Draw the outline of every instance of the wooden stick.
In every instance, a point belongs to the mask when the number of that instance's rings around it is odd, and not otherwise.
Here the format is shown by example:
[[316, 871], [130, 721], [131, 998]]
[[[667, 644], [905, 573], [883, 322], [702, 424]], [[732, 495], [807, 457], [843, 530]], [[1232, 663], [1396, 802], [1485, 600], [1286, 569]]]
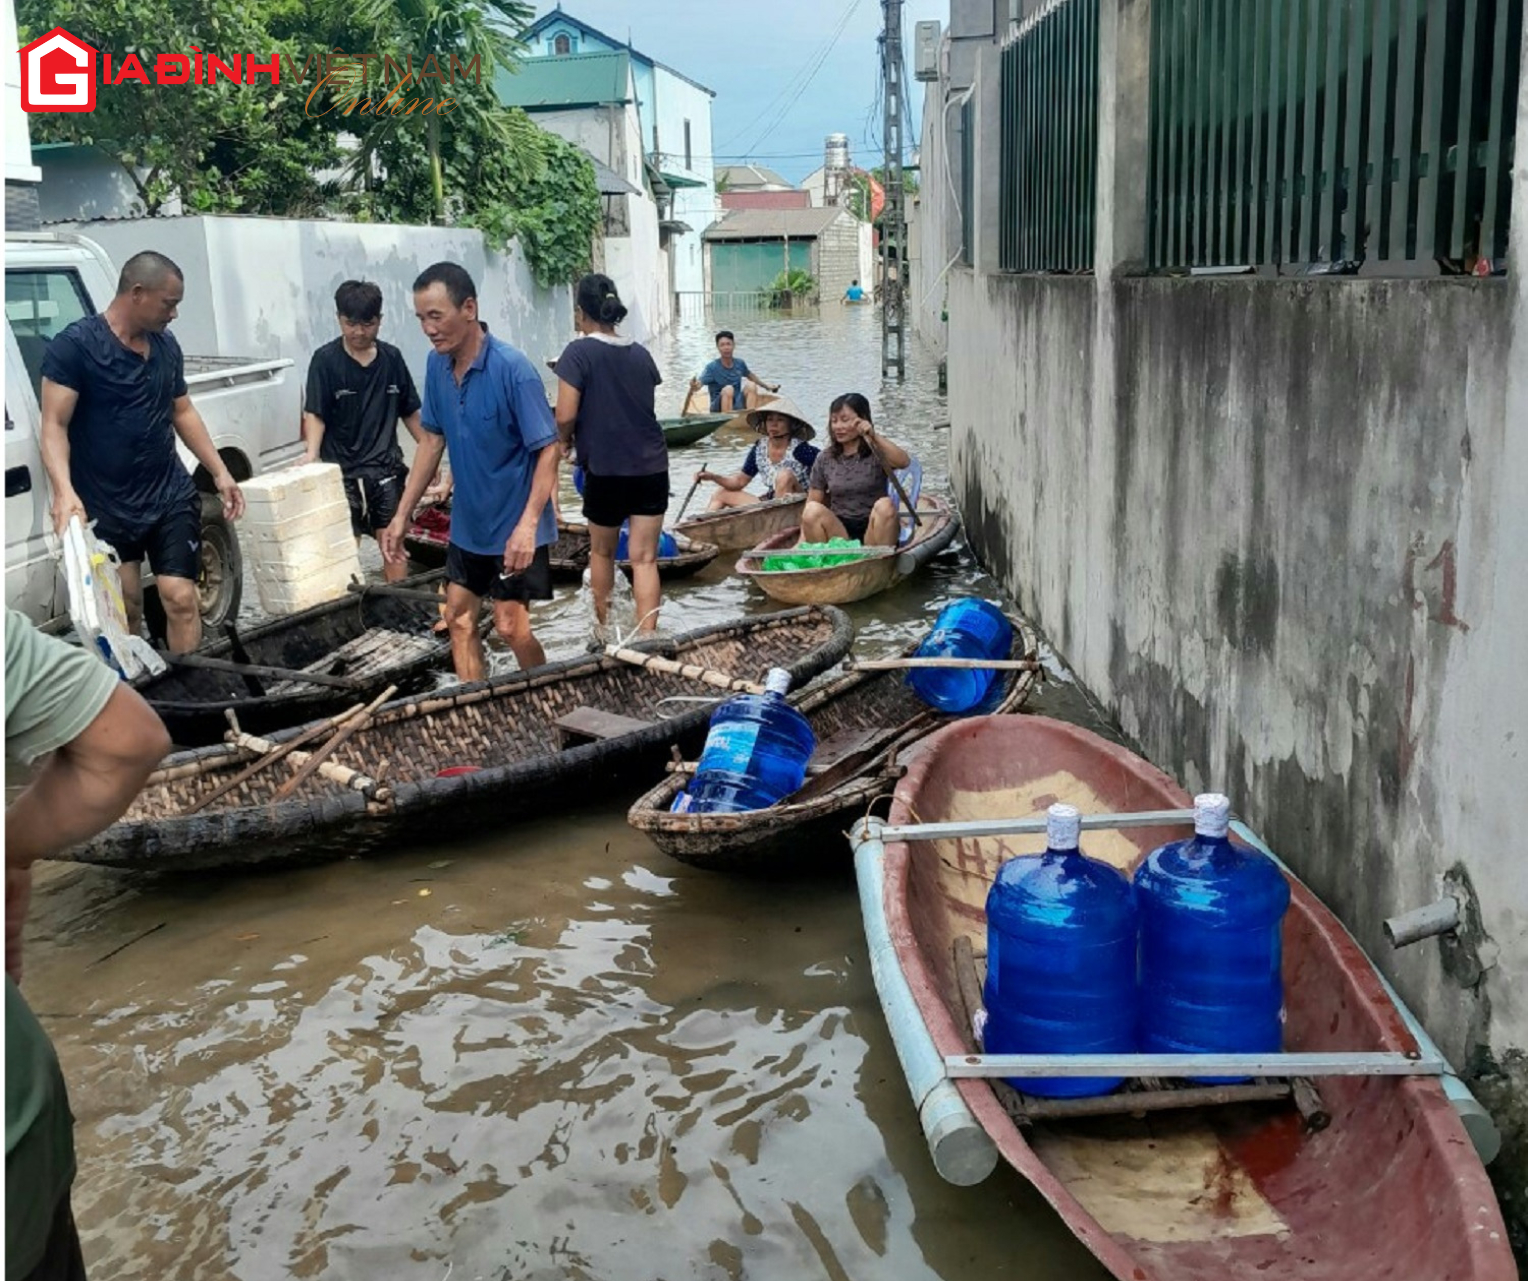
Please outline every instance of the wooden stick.
[[242, 749], [236, 749], [229, 752], [226, 760], [214, 762], [203, 759], [199, 759], [173, 766], [162, 767], [151, 773], [144, 783], [144, 788], [164, 784], [184, 778], [198, 776], [208, 772], [209, 766], [216, 764], [238, 763], [242, 759], [247, 760], [250, 754]]
[[[317, 768], [318, 773], [341, 785], [363, 793], [372, 799], [383, 800], [387, 798], [386, 790], [380, 788], [376, 780], [355, 770], [328, 760], [321, 760]], [[263, 754], [275, 749], [279, 745], [268, 739], [242, 733], [232, 740], [235, 745]], [[286, 759], [297, 765], [306, 765], [311, 759], [312, 754], [301, 750], [293, 750]]]
[[363, 710], [365, 704], [358, 704], [338, 715], [320, 721], [298, 736], [276, 746], [274, 750], [261, 757], [224, 783], [184, 813], [188, 816], [199, 812], [229, 793], [255, 775], [284, 758], [297, 748], [339, 728], [342, 724]]
[[697, 680], [717, 688], [761, 695], [766, 692], [765, 686], [737, 678], [721, 672], [613, 645], [607, 645], [605, 652], [609, 656], [636, 666], [663, 673], [678, 675]]
[[364, 689], [364, 683], [355, 679], [308, 672], [266, 665], [248, 664], [192, 653], [177, 655], [162, 651], [162, 656], [170, 665], [234, 673], [243, 676], [264, 676], [268, 678], [301, 682], [351, 691]]
[[675, 519], [675, 525], [681, 521], [698, 486], [701, 483], [698, 475], [687, 493], [679, 511], [678, 515]]
[[1073, 1098], [1042, 1098], [1017, 1092], [1000, 1080], [993, 1085], [1010, 1114], [1021, 1120], [1037, 1120], [1136, 1114], [1258, 1102], [1288, 1101], [1291, 1093], [1289, 1085], [1281, 1082], [1256, 1082], [1223, 1086], [1192, 1086], [1176, 1089], [1121, 1091], [1101, 1096]]
[[1305, 1122], [1307, 1130], [1314, 1133], [1325, 1129], [1330, 1125], [1331, 1117], [1323, 1102], [1316, 1086], [1310, 1079], [1303, 1077], [1295, 1077], [1289, 1083], [1295, 1104]]
[[1017, 671], [1038, 671], [1041, 665], [1034, 659], [1014, 659], [994, 660], [939, 657], [932, 658], [906, 657], [874, 660], [852, 660], [846, 664], [849, 671], [889, 671], [907, 669], [939, 669]]
[[417, 588], [407, 588], [387, 583], [369, 584], [353, 580], [346, 589], [353, 594], [383, 596], [408, 601], [438, 605], [444, 600], [443, 593]]
[[881, 454], [872, 439], [873, 429], [871, 435], [863, 436], [862, 439], [894, 488], [902, 503], [911, 515], [915, 527], [921, 527], [923, 522], [919, 516], [915, 505], [908, 496], [900, 480]]
[[390, 685], [311, 756], [301, 767], [296, 774], [278, 789], [272, 799], [278, 801], [287, 798], [308, 778], [319, 769], [329, 756], [340, 746], [368, 724], [376, 710], [397, 692], [396, 685]]

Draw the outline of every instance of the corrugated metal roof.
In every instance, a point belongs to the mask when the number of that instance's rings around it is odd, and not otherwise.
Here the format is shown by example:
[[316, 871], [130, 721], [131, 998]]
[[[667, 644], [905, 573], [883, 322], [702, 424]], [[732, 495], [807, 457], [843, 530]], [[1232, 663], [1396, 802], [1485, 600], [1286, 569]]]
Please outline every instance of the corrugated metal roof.
[[506, 106], [522, 108], [529, 112], [585, 106], [624, 104], [630, 101], [630, 58], [626, 51], [606, 53], [525, 59], [513, 75], [500, 70], [495, 74], [494, 87], [500, 101]]
[[810, 193], [806, 191], [744, 190], [728, 190], [720, 194], [721, 207], [731, 210], [806, 208], [811, 207]]
[[705, 231], [704, 239], [710, 241], [756, 239], [817, 239], [837, 218], [850, 216], [844, 209], [837, 207], [799, 209], [747, 209], [732, 211]]
[[641, 189], [600, 161], [585, 149], [579, 148], [593, 166], [598, 190], [600, 195], [633, 194], [641, 194]]
[[726, 188], [734, 190], [757, 190], [761, 189], [792, 190], [792, 185], [776, 172], [765, 167], [749, 164], [720, 165], [716, 169], [716, 178], [725, 180]]

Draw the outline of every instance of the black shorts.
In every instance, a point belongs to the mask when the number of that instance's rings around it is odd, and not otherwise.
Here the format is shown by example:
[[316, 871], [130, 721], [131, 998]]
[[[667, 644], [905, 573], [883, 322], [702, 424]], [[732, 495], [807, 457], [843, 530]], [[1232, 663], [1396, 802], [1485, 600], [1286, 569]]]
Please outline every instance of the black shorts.
[[201, 495], [193, 489], [187, 497], [176, 501], [161, 514], [146, 523], [117, 523], [107, 516], [95, 519], [95, 536], [113, 546], [122, 564], [141, 563], [146, 557], [155, 576], [183, 578], [194, 582], [198, 579], [201, 561]]
[[388, 526], [397, 512], [407, 477], [407, 469], [400, 467], [395, 470], [372, 472], [344, 478], [344, 486], [350, 510], [352, 530], [357, 537], [372, 535]]
[[521, 574], [511, 577], [504, 576], [502, 555], [484, 555], [464, 550], [453, 542], [448, 545], [445, 575], [448, 582], [461, 586], [479, 598], [527, 603], [533, 600], [552, 599], [550, 553], [550, 546], [538, 546], [531, 565]]
[[840, 517], [840, 521], [844, 526], [849, 539], [863, 542], [868, 529], [869, 519], [856, 520]]
[[599, 477], [585, 471], [583, 514], [588, 524], [617, 529], [631, 516], [666, 516], [670, 495], [668, 471], [636, 476]]

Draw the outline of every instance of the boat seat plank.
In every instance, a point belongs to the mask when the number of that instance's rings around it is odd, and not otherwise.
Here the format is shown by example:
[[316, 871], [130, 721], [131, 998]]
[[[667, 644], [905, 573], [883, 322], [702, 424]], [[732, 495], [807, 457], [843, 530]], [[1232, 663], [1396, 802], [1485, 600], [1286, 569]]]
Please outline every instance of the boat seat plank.
[[868, 744], [879, 735], [880, 730], [873, 727], [853, 727], [840, 730], [820, 741], [807, 766], [807, 776], [811, 777], [822, 773]]
[[651, 727], [655, 722], [625, 716], [590, 707], [580, 706], [553, 721], [566, 747], [585, 742], [611, 739]]

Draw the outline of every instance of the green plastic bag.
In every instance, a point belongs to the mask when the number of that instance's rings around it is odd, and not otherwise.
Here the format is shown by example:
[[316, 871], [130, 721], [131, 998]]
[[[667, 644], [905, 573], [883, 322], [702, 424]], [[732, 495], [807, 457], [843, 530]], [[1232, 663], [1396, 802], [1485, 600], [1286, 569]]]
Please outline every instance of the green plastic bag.
[[762, 567], [765, 572], [824, 568], [853, 562], [871, 555], [873, 551], [864, 547], [857, 539], [834, 538], [824, 543], [801, 543], [786, 551], [764, 556]]

